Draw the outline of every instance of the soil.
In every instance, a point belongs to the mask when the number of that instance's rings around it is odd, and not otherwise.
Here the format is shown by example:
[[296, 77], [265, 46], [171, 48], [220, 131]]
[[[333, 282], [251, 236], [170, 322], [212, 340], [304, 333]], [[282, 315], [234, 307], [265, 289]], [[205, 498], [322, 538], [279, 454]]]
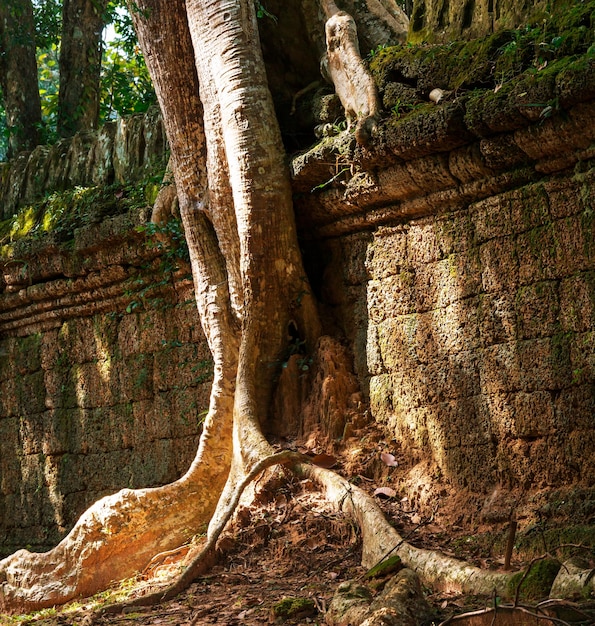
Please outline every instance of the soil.
[[[324, 624], [324, 614], [338, 585], [344, 581], [364, 578], [366, 571], [360, 564], [361, 551], [359, 529], [348, 519], [332, 510], [310, 481], [300, 481], [284, 468], [271, 468], [255, 483], [251, 504], [240, 507], [218, 544], [220, 555], [218, 564], [172, 601], [150, 607], [132, 607], [117, 615], [98, 615], [97, 607], [152, 592], [169, 580], [183, 567], [188, 547], [158, 557], [138, 576], [96, 597], [26, 616], [0, 616], [0, 625], [31, 624], [38, 626], [102, 626], [108, 624], [135, 625], [219, 626], [284, 624], [289, 625]], [[434, 509], [418, 507], [398, 492], [399, 477], [405, 475], [398, 453], [377, 432], [369, 431], [364, 435], [358, 432], [356, 451], [348, 445], [318, 455], [315, 461], [333, 467], [375, 496], [387, 518], [407, 541], [416, 545], [440, 550], [484, 567], [502, 567], [503, 557], [495, 548], [494, 534], [477, 523], [471, 530], [469, 509], [462, 515], [460, 507], [464, 501], [451, 496], [449, 505]], [[436, 617], [432, 624], [438, 624], [450, 616], [489, 605], [493, 600], [432, 593], [426, 597], [435, 609]], [[321, 450], [313, 439], [307, 447], [297, 447], [312, 454]], [[517, 554], [512, 564], [515, 569], [530, 559]], [[376, 592], [383, 587], [381, 579], [375, 583]]]

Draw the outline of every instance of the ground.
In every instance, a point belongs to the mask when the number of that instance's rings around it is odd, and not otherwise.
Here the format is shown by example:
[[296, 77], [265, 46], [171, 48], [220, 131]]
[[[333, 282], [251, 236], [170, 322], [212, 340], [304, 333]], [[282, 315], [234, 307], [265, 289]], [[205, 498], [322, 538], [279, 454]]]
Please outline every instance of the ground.
[[[188, 548], [159, 556], [138, 576], [94, 598], [26, 616], [0, 616], [0, 625], [31, 624], [38, 626], [102, 626], [108, 624], [134, 625], [221, 626], [245, 625], [256, 626], [275, 623], [291, 625], [324, 624], [323, 615], [338, 585], [344, 581], [358, 579], [365, 581], [366, 570], [360, 565], [360, 532], [351, 521], [333, 511], [310, 481], [299, 481], [286, 469], [273, 468], [255, 482], [252, 507], [240, 507], [231, 525], [219, 541], [220, 563], [174, 600], [152, 607], [132, 607], [121, 614], [98, 616], [97, 607], [122, 599], [147, 593], [182, 567]], [[324, 450], [310, 444], [308, 453], [319, 453], [317, 463], [330, 465], [373, 494], [380, 488], [384, 490], [375, 496], [389, 520], [406, 540], [418, 546], [437, 549], [485, 567], [502, 567], [503, 555], [500, 547], [506, 524], [471, 524], [475, 512], [467, 500], [465, 510], [458, 507], [456, 498], [448, 505], [435, 507], [435, 515], [424, 513], [390, 486], [397, 487], [403, 470], [404, 456], [375, 429], [366, 429], [344, 445]], [[484, 606], [492, 600], [431, 593], [427, 598], [436, 611], [436, 625], [451, 615]], [[531, 555], [514, 553], [512, 562], [515, 569], [529, 560]], [[380, 589], [384, 581], [380, 578], [372, 581], [371, 586]]]

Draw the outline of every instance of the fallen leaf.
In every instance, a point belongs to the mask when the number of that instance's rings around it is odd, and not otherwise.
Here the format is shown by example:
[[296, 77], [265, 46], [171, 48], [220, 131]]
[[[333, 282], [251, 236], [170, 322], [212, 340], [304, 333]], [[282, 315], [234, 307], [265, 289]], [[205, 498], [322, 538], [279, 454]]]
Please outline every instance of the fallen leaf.
[[395, 490], [389, 487], [380, 487], [375, 490], [373, 495], [376, 496], [381, 496], [387, 498], [391, 498], [396, 496], [397, 495]]
[[383, 452], [382, 454], [381, 452], [381, 458], [382, 460], [385, 464], [386, 465], [390, 467], [397, 467], [398, 463], [395, 458], [393, 454]]
[[315, 456], [311, 458], [311, 462], [315, 465], [327, 469], [329, 469], [337, 465], [337, 460], [334, 456], [322, 453]]

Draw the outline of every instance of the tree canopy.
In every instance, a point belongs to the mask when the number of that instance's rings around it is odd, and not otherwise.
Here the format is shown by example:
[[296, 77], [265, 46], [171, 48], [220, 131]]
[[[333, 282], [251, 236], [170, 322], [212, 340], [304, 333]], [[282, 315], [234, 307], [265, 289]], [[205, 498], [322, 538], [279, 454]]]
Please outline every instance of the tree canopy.
[[[26, 9], [32, 17], [32, 28], [28, 37], [32, 58], [27, 66], [19, 65], [21, 75], [38, 93], [29, 100], [35, 113], [25, 116], [19, 113], [11, 114], [8, 85], [3, 85], [0, 101], [0, 161], [23, 149], [30, 149], [39, 143], [53, 143], [59, 136], [72, 133], [79, 129], [90, 130], [96, 125], [123, 115], [142, 112], [155, 103], [155, 96], [125, 2], [118, 0], [103, 3], [90, 32], [98, 31], [97, 39], [89, 45], [101, 55], [100, 67], [96, 63], [86, 87], [82, 89], [81, 72], [82, 65], [89, 63], [89, 54], [80, 49], [64, 47], [69, 37], [64, 20], [71, 6], [74, 13], [82, 11], [77, 6], [99, 6], [87, 0], [80, 2], [63, 2], [56, 0], [21, 0], [6, 3], [7, 16], [4, 29], [5, 37], [0, 42], [3, 57], [7, 62], [19, 52], [19, 40], [10, 37], [17, 29], [15, 24], [7, 21], [10, 14], [18, 14]], [[94, 102], [91, 115], [76, 121], [91, 94]], [[31, 140], [18, 139], [30, 134]], [[68, 95], [71, 83], [74, 90]]]

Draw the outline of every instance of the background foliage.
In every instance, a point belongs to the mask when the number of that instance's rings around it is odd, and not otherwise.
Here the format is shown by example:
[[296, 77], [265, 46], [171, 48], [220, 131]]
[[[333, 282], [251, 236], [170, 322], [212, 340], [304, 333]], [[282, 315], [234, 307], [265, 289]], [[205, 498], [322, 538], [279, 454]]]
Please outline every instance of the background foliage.
[[[144, 111], [157, 101], [133, 28], [131, 19], [126, 9], [124, 0], [112, 0], [108, 4], [104, 19], [102, 68], [101, 72], [100, 123], [114, 119], [119, 116]], [[36, 34], [38, 77], [42, 108], [42, 139], [44, 143], [54, 143], [57, 139], [56, 127], [59, 85], [59, 60], [62, 19], [62, 2], [58, 0], [33, 0]], [[0, 160], [6, 159], [8, 134], [4, 110], [0, 100]]]

